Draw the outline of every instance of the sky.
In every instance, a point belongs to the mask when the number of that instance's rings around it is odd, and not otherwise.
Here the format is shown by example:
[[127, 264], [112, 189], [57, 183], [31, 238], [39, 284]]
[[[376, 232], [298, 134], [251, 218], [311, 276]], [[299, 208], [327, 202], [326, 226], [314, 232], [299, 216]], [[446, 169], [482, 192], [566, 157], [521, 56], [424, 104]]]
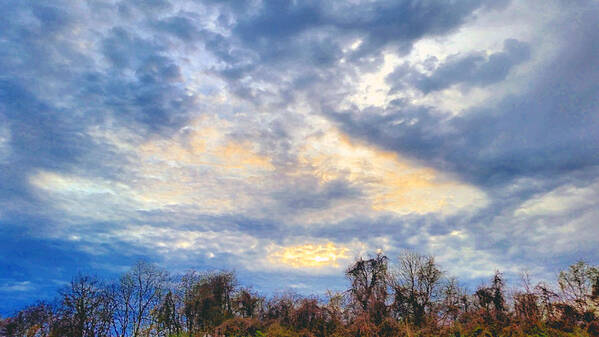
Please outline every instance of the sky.
[[393, 261], [405, 249], [435, 256], [444, 271], [474, 288], [498, 269], [513, 281], [524, 271], [536, 279], [554, 279], [558, 270], [581, 259], [596, 264], [599, 258], [599, 1], [594, 0], [465, 0], [231, 1], [201, 0], [28, 1], [0, 1], [0, 195], [0, 314], [7, 314], [38, 299], [49, 299], [79, 271], [114, 278], [142, 258], [175, 273], [191, 270], [236, 270], [240, 283], [268, 293], [289, 289], [305, 294], [348, 287], [342, 271], [357, 257], [382, 251]]

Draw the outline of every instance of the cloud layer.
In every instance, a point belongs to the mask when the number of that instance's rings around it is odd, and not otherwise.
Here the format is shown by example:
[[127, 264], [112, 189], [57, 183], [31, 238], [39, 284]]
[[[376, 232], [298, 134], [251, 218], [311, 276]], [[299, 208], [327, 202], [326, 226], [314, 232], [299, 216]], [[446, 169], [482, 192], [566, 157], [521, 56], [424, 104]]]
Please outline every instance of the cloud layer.
[[599, 5], [594, 1], [278, 1], [95, 1], [81, 3], [24, 1], [0, 4], [6, 19], [0, 22], [0, 235], [0, 294], [7, 299], [0, 308], [6, 313], [60, 286], [79, 270], [113, 275], [142, 257], [173, 270], [226, 268], [237, 270], [247, 282], [268, 291], [289, 287], [304, 291], [323, 291], [328, 287], [344, 287], [343, 268], [356, 256], [382, 250], [392, 258], [405, 248], [436, 255], [447, 271], [475, 284], [498, 268], [514, 275], [526, 269], [539, 278], [580, 258], [597, 259], [599, 152]]

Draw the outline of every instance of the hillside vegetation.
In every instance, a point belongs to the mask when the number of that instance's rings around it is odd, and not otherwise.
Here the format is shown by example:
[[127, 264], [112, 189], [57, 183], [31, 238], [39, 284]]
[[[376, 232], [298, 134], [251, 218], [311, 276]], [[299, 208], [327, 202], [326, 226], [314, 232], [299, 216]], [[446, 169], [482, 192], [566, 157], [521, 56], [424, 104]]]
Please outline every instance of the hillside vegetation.
[[503, 274], [497, 272], [487, 284], [479, 287], [473, 292], [467, 292], [456, 279], [447, 276], [433, 258], [407, 251], [392, 262], [382, 254], [358, 259], [345, 270], [349, 288], [343, 292], [329, 292], [324, 297], [305, 297], [290, 293], [267, 297], [239, 285], [233, 272], [189, 272], [183, 275], [170, 275], [155, 265], [143, 262], [138, 263], [116, 281], [107, 282], [88, 275], [79, 275], [50, 302], [41, 302], [0, 320], [0, 336], [166, 336], [261, 336], [284, 337], [367, 336], [378, 337], [411, 336], [599, 336], [599, 268], [580, 261], [560, 273], [553, 287], [543, 282], [533, 285], [523, 274], [520, 289], [507, 291]]

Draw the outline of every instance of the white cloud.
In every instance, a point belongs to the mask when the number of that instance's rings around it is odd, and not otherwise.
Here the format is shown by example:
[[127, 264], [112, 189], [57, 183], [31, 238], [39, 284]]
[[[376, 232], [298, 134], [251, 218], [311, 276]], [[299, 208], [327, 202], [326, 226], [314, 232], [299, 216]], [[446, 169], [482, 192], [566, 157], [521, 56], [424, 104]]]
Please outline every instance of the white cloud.
[[599, 228], [596, 223], [599, 219], [599, 180], [586, 186], [581, 187], [568, 184], [558, 187], [548, 192], [535, 196], [521, 204], [513, 213], [512, 223], [514, 227], [519, 225], [519, 229], [530, 244], [529, 249], [546, 254], [564, 254], [579, 251], [589, 251], [597, 246], [599, 234]]
[[460, 279], [467, 280], [490, 277], [496, 271], [517, 273], [523, 270], [523, 266], [516, 264], [507, 262], [502, 256], [498, 255], [493, 251], [487, 251], [478, 247], [478, 240], [475, 236], [464, 229], [465, 230], [454, 230], [446, 234], [440, 235], [424, 235], [419, 237], [420, 241], [419, 245], [424, 252], [434, 256], [437, 262], [449, 275], [459, 277]]
[[561, 186], [549, 192], [534, 197], [524, 202], [518, 209], [514, 211], [514, 216], [540, 216], [563, 215], [567, 213], [591, 206], [599, 203], [599, 181], [588, 186], [580, 187], [569, 185]]
[[19, 281], [15, 282], [8, 282], [1, 285], [0, 286], [0, 292], [26, 292], [31, 291], [35, 289], [34, 285], [29, 281]]
[[[4, 125], [0, 125], [0, 164], [8, 163], [10, 158], [11, 152], [10, 142], [11, 140], [11, 133], [10, 129], [6, 126]], [[1, 118], [0, 121], [1, 123]]]

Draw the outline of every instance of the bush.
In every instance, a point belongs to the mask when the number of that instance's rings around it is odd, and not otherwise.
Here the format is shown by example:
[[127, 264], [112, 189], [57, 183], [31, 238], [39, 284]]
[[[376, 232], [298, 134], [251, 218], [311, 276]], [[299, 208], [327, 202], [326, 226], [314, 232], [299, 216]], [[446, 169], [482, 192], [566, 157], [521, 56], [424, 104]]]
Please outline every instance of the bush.
[[269, 337], [300, 337], [298, 333], [287, 328], [283, 326], [278, 323], [273, 323], [267, 328], [266, 333], [265, 335]]
[[239, 318], [235, 318], [229, 319], [224, 322], [215, 329], [215, 336], [238, 337], [258, 336], [258, 333], [262, 328], [260, 321], [252, 318]]

